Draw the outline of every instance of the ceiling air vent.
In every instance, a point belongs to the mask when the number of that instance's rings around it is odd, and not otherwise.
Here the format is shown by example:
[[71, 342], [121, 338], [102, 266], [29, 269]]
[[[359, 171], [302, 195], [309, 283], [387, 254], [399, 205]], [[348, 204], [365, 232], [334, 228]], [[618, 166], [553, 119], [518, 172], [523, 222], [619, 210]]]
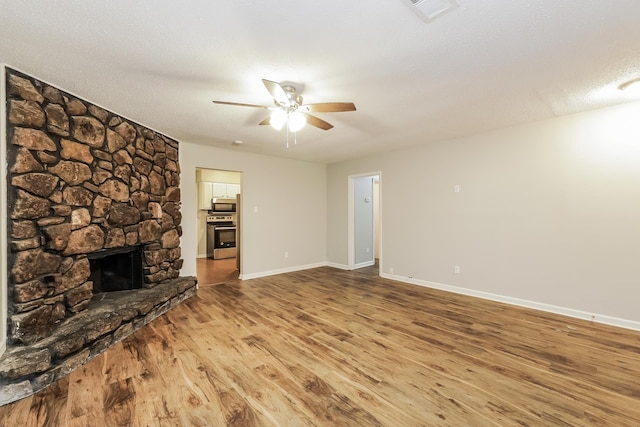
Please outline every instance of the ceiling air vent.
[[406, 5], [423, 20], [428, 23], [432, 21], [436, 18], [460, 6], [459, 5], [456, 0], [403, 0]]

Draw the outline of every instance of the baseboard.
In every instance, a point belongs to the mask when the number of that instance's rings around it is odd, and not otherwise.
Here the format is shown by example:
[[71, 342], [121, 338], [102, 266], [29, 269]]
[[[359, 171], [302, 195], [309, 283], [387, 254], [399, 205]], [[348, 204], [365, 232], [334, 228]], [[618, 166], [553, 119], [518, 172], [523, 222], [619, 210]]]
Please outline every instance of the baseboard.
[[319, 263], [309, 264], [305, 265], [289, 267], [281, 269], [255, 273], [245, 274], [240, 275], [240, 280], [246, 280], [275, 275], [280, 274], [287, 273], [304, 270], [325, 266], [328, 264], [325, 262], [321, 262]]
[[354, 265], [354, 269], [357, 269], [369, 266], [375, 265], [375, 260], [370, 260], [372, 261], [368, 261], [360, 263]]
[[375, 260], [373, 261], [369, 261], [357, 264], [352, 268], [349, 267], [349, 265], [330, 262], [326, 262], [325, 265], [331, 267], [340, 269], [345, 270], [352, 270], [369, 266], [375, 265]]
[[393, 275], [385, 273], [379, 273], [382, 278], [393, 280], [425, 287], [484, 299], [513, 305], [552, 313], [608, 325], [619, 327], [632, 330], [640, 331], [640, 322], [594, 313], [532, 301], [464, 288], [406, 277]]
[[326, 266], [335, 268], [343, 270], [350, 270], [349, 266], [348, 265], [331, 262], [326, 262], [325, 264]]

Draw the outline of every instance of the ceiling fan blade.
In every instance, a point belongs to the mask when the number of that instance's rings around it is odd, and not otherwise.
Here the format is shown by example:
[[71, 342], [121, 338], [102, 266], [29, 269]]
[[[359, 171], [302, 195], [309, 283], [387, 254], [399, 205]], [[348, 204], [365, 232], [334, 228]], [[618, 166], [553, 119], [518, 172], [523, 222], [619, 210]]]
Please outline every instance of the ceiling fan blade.
[[290, 106], [290, 101], [286, 93], [280, 84], [276, 82], [270, 81], [262, 78], [262, 82], [273, 97], [275, 101], [279, 104], [287, 107]]
[[307, 124], [317, 127], [324, 130], [328, 130], [334, 127], [333, 126], [333, 125], [323, 120], [311, 115], [307, 114], [305, 114], [307, 120]]
[[259, 123], [259, 125], [270, 125], [270, 116], [268, 116], [268, 117], [264, 119], [264, 120]]
[[261, 105], [242, 103], [230, 102], [213, 100], [213, 103], [220, 104], [236, 106], [252, 107], [257, 108], [263, 108], [267, 109], [271, 107]]
[[328, 102], [324, 103], [320, 103], [306, 104], [299, 107], [305, 111], [312, 112], [338, 112], [355, 111], [356, 109], [355, 104], [351, 102]]

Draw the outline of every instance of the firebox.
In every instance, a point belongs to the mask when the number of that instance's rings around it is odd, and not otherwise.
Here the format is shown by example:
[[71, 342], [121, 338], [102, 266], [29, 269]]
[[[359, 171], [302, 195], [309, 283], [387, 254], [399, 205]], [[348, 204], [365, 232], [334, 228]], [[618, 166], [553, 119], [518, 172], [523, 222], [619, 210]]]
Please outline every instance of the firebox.
[[93, 281], [93, 294], [108, 292], [136, 289], [142, 288], [143, 282], [143, 273], [142, 246], [129, 247], [110, 249], [105, 249], [88, 254], [91, 274], [89, 280]]

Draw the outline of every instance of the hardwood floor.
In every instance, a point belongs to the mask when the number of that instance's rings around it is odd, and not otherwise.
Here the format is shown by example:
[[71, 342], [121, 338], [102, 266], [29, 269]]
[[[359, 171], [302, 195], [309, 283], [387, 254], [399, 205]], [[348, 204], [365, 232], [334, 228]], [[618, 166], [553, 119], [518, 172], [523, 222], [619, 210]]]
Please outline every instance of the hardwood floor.
[[236, 258], [231, 258], [215, 260], [204, 258], [198, 258], [196, 261], [196, 268], [199, 286], [211, 284], [216, 284], [234, 280], [238, 278], [238, 271], [236, 268]]
[[374, 267], [350, 272], [325, 267], [242, 282], [235, 280], [216, 285], [202, 285], [199, 294], [125, 339], [63, 380], [32, 397], [0, 408], [1, 426], [271, 426], [324, 425], [363, 426], [553, 426], [557, 425], [640, 426], [640, 333], [381, 279]]

